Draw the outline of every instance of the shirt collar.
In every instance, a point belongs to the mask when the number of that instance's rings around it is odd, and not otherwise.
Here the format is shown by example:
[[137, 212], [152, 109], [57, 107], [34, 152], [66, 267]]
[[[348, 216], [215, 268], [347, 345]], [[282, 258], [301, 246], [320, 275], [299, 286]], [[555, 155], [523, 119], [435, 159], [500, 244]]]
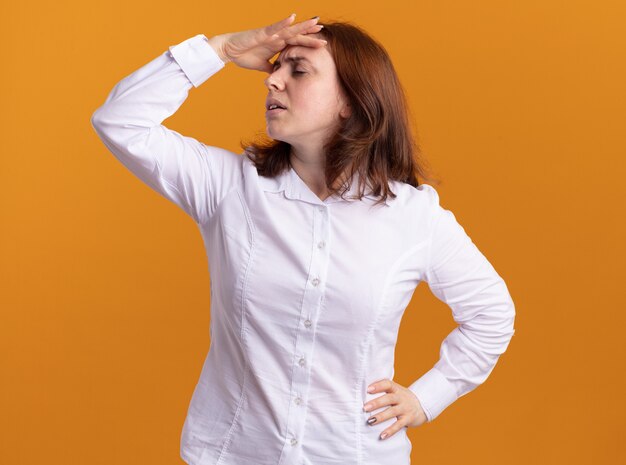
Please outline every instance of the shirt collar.
[[[358, 195], [358, 172], [353, 176], [350, 188], [344, 195], [343, 200], [339, 194], [333, 195], [322, 201], [308, 186], [299, 176], [292, 166], [287, 167], [289, 168], [274, 177], [259, 176], [259, 184], [264, 191], [278, 193], [284, 191], [286, 198], [301, 200], [316, 204], [328, 204], [343, 201], [351, 202], [359, 200], [351, 197]], [[371, 195], [366, 186], [366, 193], [363, 197], [372, 201], [378, 200], [378, 197]], [[384, 205], [390, 206], [392, 200], [389, 195]]]

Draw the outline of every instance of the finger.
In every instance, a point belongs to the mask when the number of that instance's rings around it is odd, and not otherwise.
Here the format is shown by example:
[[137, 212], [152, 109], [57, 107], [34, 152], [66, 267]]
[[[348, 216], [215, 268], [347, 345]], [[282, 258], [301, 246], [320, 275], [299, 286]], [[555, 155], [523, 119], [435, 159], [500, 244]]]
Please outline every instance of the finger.
[[295, 36], [295, 35], [303, 33], [308, 30], [312, 27], [316, 25], [316, 24], [320, 17], [315, 17], [308, 20], [290, 26], [285, 28], [285, 32], [290, 36]]
[[364, 404], [364, 411], [372, 411], [383, 407], [389, 405], [397, 405], [397, 397], [393, 394], [385, 394], [374, 399]]
[[[386, 391], [390, 389], [392, 385], [391, 380], [387, 379], [383, 379], [381, 380], [371, 384], [368, 388], [368, 392], [372, 393], [382, 391]], [[369, 388], [374, 388], [370, 392]]]
[[314, 25], [302, 32], [302, 34], [312, 34], [317, 33], [320, 31], [324, 28], [324, 25], [318, 24], [316, 24]]
[[323, 39], [304, 35], [298, 35], [291, 38], [286, 39], [285, 41], [287, 44], [294, 45], [308, 46], [315, 47], [319, 47], [327, 45], [327, 41]]
[[285, 32], [281, 31], [271, 35], [271, 40], [279, 40], [283, 41], [287, 43], [292, 43], [288, 41], [295, 37], [319, 33], [323, 27], [322, 25], [315, 25], [311, 28], [303, 31], [297, 34], [285, 36]]
[[380, 412], [375, 415], [370, 416], [367, 421], [368, 425], [379, 424], [390, 419], [398, 417], [400, 415], [398, 412], [398, 407], [390, 407]]
[[404, 421], [398, 420], [390, 427], [386, 429], [381, 433], [380, 437], [381, 441], [388, 438], [404, 427], [405, 423]]
[[276, 33], [286, 27], [290, 25], [295, 19], [295, 12], [293, 14], [281, 20], [266, 27], [266, 32], [268, 35], [272, 35]]

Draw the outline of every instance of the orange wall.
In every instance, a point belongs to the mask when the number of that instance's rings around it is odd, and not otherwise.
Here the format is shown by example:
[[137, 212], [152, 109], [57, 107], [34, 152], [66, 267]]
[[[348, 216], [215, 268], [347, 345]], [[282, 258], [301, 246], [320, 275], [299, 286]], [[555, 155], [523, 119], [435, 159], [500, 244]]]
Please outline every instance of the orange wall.
[[[289, 2], [166, 2], [152, 0], [129, 2], [48, 2], [3, 4], [0, 34], [3, 46], [0, 189], [0, 464], [179, 464], [178, 443], [187, 407], [209, 345], [209, 277], [201, 238], [195, 224], [181, 210], [143, 185], [110, 154], [90, 126], [90, 116], [119, 80], [177, 43], [198, 33], [212, 35], [263, 26], [296, 11], [298, 22], [312, 16], [356, 21], [388, 48], [411, 103], [421, 148], [444, 183], [438, 187], [443, 205], [450, 209], [504, 278], [517, 306], [516, 335], [487, 382], [449, 407], [433, 423], [409, 430], [415, 464], [614, 464], [626, 459], [622, 441], [624, 430], [624, 263], [623, 186], [626, 116], [626, 36], [623, 32], [626, 5], [620, 1], [430, 1], [404, 2], [322, 1], [302, 6]], [[165, 122], [169, 127], [210, 144], [239, 151], [239, 139], [264, 130], [264, 74], [230, 65], [192, 93], [178, 113]], [[438, 356], [439, 343], [454, 326], [450, 311], [423, 285], [418, 288], [401, 326], [395, 380], [406, 386], [430, 368]]]

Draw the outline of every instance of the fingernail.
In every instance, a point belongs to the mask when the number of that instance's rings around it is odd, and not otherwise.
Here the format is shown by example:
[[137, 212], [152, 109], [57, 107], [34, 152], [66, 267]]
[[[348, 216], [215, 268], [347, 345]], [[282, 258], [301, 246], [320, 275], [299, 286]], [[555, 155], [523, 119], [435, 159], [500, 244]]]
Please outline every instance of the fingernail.
[[370, 386], [369, 388], [368, 386], [367, 392], [371, 393], [372, 392], [373, 392], [375, 388], [373, 387], [375, 386]]
[[309, 19], [319, 19], [319, 16], [315, 16], [311, 18]]
[[375, 417], [373, 417], [369, 419], [368, 418], [367, 423], [370, 425], [374, 424], [377, 420], [377, 418]]
[[387, 433], [382, 433], [380, 437], [381, 439], [385, 439], [387, 437]]

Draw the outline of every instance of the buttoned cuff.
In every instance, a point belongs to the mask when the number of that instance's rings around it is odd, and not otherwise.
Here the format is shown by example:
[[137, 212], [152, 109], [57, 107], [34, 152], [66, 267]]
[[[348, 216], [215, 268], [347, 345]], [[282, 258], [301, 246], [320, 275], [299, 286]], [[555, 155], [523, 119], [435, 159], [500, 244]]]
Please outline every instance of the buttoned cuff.
[[428, 422], [434, 420], [441, 412], [458, 398], [455, 388], [440, 371], [433, 367], [420, 378], [408, 387], [417, 397], [426, 415]]
[[204, 34], [199, 34], [178, 44], [169, 47], [169, 52], [182, 69], [193, 85], [194, 87], [198, 87], [203, 83], [211, 76], [223, 68], [225, 64], [210, 44]]

